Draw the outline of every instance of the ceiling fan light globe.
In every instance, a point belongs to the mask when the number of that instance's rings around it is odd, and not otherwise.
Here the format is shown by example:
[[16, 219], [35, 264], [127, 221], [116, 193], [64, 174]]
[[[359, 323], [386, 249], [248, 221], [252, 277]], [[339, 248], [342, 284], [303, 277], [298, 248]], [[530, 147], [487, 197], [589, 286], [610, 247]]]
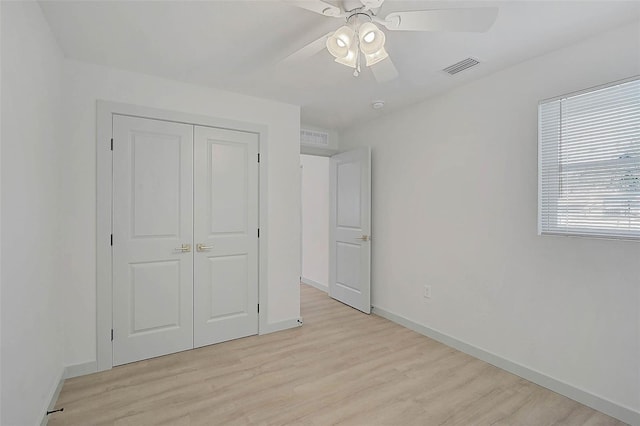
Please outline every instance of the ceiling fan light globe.
[[384, 47], [383, 47], [376, 52], [371, 54], [365, 54], [366, 64], [366, 66], [371, 66], [385, 59], [389, 56]]
[[336, 40], [329, 37], [326, 44], [327, 49], [335, 58], [344, 57], [348, 54], [348, 48], [345, 46], [343, 47], [338, 44]]
[[356, 68], [356, 62], [354, 61], [350, 61], [345, 58], [337, 58], [336, 57], [335, 62], [348, 66], [352, 68]]
[[359, 30], [360, 46], [361, 51], [365, 54], [374, 54], [384, 47], [386, 36], [376, 25], [370, 22], [366, 22], [360, 26]]
[[355, 49], [355, 45], [353, 48], [349, 50], [346, 56], [342, 57], [336, 57], [335, 62], [348, 66], [352, 68], [356, 68], [357, 64], [357, 57], [358, 53], [356, 47]]
[[349, 51], [353, 43], [355, 37], [355, 33], [351, 28], [347, 26], [343, 26], [334, 32], [331, 36], [327, 38], [327, 42], [326, 45], [329, 52], [336, 58], [345, 58], [349, 53]]
[[355, 38], [355, 33], [353, 29], [351, 27], [347, 26], [341, 26], [334, 34], [335, 37], [341, 39], [347, 46], [351, 46], [352, 45]]

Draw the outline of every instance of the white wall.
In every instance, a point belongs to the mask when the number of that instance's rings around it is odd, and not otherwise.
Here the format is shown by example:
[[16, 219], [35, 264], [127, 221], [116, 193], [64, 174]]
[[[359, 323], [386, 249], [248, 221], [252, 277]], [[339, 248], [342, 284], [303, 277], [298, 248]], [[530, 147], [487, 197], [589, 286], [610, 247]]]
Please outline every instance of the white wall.
[[328, 292], [329, 257], [329, 158], [309, 155], [301, 155], [300, 160], [303, 167], [302, 172], [302, 278], [306, 281], [310, 280]]
[[63, 184], [66, 189], [63, 214], [70, 231], [65, 242], [65, 278], [68, 283], [66, 294], [66, 363], [72, 365], [95, 361], [96, 351], [96, 100], [100, 99], [188, 113], [268, 125], [268, 240], [269, 248], [266, 254], [268, 261], [268, 309], [266, 313], [269, 323], [274, 324], [284, 321], [295, 321], [299, 316], [299, 277], [300, 253], [299, 112], [299, 107], [187, 84], [155, 77], [72, 61], [64, 61], [64, 78], [66, 137], [64, 141], [65, 169]]
[[2, 416], [0, 422], [4, 425], [34, 425], [40, 423], [63, 372], [63, 336], [61, 319], [63, 288], [59, 272], [58, 259], [60, 234], [58, 201], [60, 197], [59, 177], [60, 169], [58, 145], [60, 134], [60, 116], [62, 73], [62, 55], [37, 4], [33, 2], [2, 2], [1, 40], [2, 64], [2, 109], [1, 202], [2, 206], [1, 267], [2, 294], [1, 323], [1, 366], [2, 372], [1, 395]]
[[[633, 25], [587, 40], [579, 44], [530, 60], [389, 116], [349, 129], [341, 135], [341, 148], [369, 145], [373, 147], [373, 231], [372, 292], [374, 305], [630, 409], [640, 412], [640, 242], [537, 236], [537, 104], [539, 100], [640, 74], [640, 25]], [[432, 299], [421, 297], [424, 284], [432, 284]]]

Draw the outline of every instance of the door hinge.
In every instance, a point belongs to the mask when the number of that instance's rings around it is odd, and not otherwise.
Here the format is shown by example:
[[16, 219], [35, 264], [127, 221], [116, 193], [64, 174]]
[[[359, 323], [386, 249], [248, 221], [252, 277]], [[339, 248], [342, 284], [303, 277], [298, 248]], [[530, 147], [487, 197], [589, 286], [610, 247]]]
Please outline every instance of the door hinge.
[[111, 138], [111, 142], [110, 147], [111, 151], [113, 151], [113, 146], [114, 142], [113, 138]]
[[114, 331], [115, 330], [111, 329], [111, 341], [115, 340], [114, 339]]
[[259, 309], [260, 305], [258, 303], [257, 305], [257, 311], [259, 314], [260, 311], [260, 307]]
[[113, 234], [110, 234], [110, 245], [113, 246]]
[[258, 153], [257, 156], [257, 162], [260, 163], [260, 153]]
[[257, 237], [260, 238], [260, 228], [258, 228], [257, 231]]

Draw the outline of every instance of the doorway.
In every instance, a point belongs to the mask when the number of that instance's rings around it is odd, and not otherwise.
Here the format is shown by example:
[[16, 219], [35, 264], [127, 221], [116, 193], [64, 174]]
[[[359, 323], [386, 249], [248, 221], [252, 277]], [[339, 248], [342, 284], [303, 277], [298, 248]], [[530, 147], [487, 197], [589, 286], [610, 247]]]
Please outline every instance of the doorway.
[[255, 334], [258, 330], [257, 300], [258, 296], [258, 136], [252, 133], [137, 117], [113, 115], [113, 244], [113, 352], [114, 366]]
[[329, 213], [330, 157], [301, 154], [301, 173], [302, 177], [301, 190], [302, 209], [301, 214], [301, 241], [301, 281], [328, 293], [329, 275]]
[[[107, 370], [118, 364], [241, 337], [264, 332], [268, 327], [266, 315], [259, 315], [260, 305], [268, 312], [266, 268], [266, 253], [268, 245], [267, 210], [267, 185], [262, 185], [266, 180], [268, 164], [259, 157], [268, 158], [267, 127], [260, 125], [98, 100], [97, 105], [97, 357], [98, 371]], [[151, 190], [141, 192], [142, 197], [130, 197], [127, 192], [137, 191], [139, 186], [130, 180], [119, 185], [125, 195], [120, 198], [120, 203], [139, 203], [133, 211], [122, 208], [124, 220], [135, 225], [117, 228], [116, 198], [120, 196], [116, 181], [122, 177], [122, 169], [116, 174], [114, 158], [124, 139], [124, 158], [138, 155], [140, 175], [133, 176]], [[140, 243], [144, 239], [152, 246], [164, 239], [171, 240], [170, 255], [159, 253], [157, 259], [133, 260], [134, 267], [128, 268], [126, 256], [115, 253], [126, 237]], [[124, 356], [115, 356], [118, 337], [142, 337], [174, 331], [180, 336], [173, 347], [164, 347], [163, 339], [142, 346], [142, 351], [124, 349]], [[143, 123], [163, 123], [166, 128], [146, 128], [138, 123], [129, 123], [140, 143], [138, 152], [132, 148], [126, 131], [118, 137], [117, 122], [123, 119]], [[115, 282], [116, 275], [125, 270], [130, 291], [122, 291]], [[156, 199], [158, 188], [174, 188], [173, 195]], [[125, 312], [125, 323], [119, 325], [116, 311]], [[132, 275], [139, 280], [139, 288], [132, 290]], [[229, 285], [238, 285], [237, 291], [229, 291]], [[151, 282], [160, 283], [153, 292]], [[155, 167], [158, 161], [168, 167]], [[189, 275], [194, 276], [189, 289]], [[124, 297], [116, 302], [117, 294]], [[137, 296], [136, 307], [131, 303]]]

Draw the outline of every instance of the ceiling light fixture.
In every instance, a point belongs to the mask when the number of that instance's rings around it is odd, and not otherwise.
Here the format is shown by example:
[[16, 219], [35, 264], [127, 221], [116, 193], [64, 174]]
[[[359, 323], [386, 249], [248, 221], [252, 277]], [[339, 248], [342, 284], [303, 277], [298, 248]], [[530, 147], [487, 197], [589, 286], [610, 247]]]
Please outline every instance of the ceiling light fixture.
[[[347, 18], [347, 25], [341, 27], [327, 38], [326, 46], [328, 50], [334, 57], [337, 62], [355, 69], [353, 75], [357, 77], [361, 73], [360, 64], [361, 52], [365, 59], [366, 66], [371, 66], [383, 60], [389, 56], [384, 47], [386, 39], [385, 34], [371, 21], [372, 17], [367, 13], [359, 12], [355, 12]], [[370, 20], [361, 24], [358, 21], [359, 16], [364, 16]]]

